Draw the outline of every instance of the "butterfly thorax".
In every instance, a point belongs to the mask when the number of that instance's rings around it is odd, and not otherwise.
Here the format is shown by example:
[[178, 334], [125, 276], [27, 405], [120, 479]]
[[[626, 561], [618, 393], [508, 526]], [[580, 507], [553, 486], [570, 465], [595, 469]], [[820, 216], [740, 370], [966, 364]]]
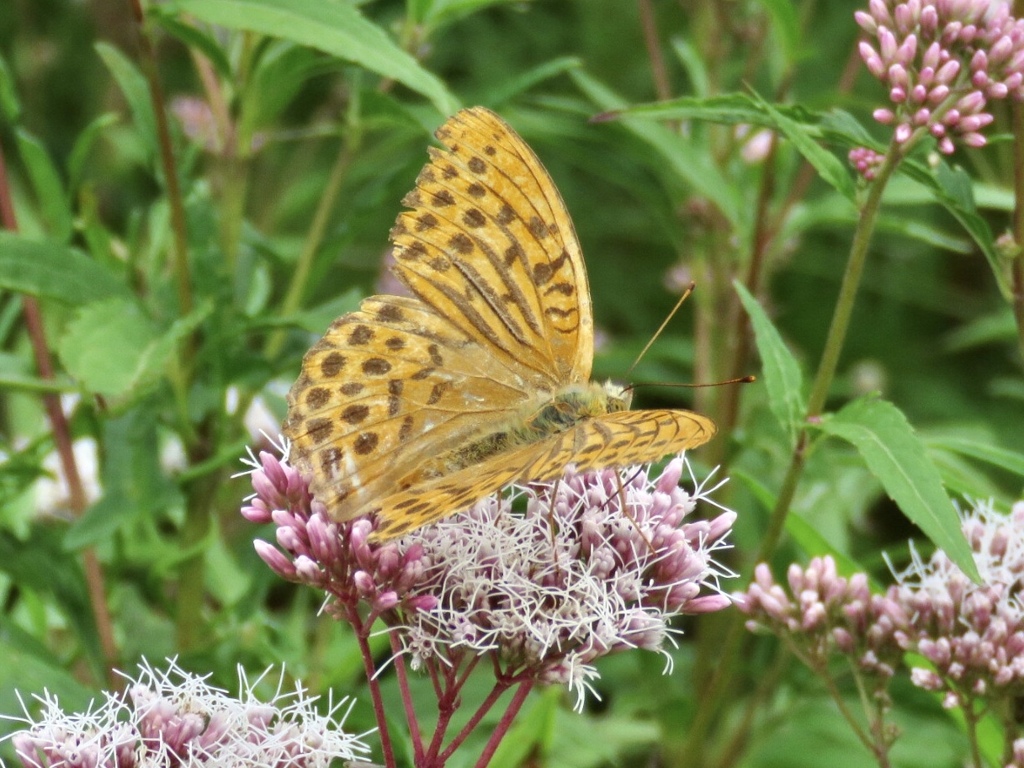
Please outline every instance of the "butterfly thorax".
[[628, 409], [631, 401], [630, 393], [609, 381], [604, 384], [595, 383], [566, 385], [550, 397], [540, 401], [532, 401], [520, 409], [519, 413], [500, 428], [487, 432], [464, 444], [425, 461], [414, 474], [399, 482], [400, 487], [430, 478], [444, 476], [465, 468], [477, 465], [496, 455], [539, 441], [565, 431], [587, 419]]

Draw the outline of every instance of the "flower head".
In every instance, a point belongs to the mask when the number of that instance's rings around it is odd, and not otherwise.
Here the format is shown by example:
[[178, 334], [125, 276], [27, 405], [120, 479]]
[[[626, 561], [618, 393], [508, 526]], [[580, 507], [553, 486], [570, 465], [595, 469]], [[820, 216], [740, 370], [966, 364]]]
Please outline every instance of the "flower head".
[[1011, 4], [1005, 0], [870, 0], [868, 11], [855, 12], [856, 21], [875, 42], [862, 41], [858, 50], [870, 72], [888, 86], [891, 106], [874, 111], [875, 120], [895, 127], [895, 139], [902, 144], [926, 131], [936, 138], [940, 152], [952, 153], [955, 139], [972, 148], [986, 144], [982, 130], [994, 120], [986, 108], [989, 100], [1011, 98], [1024, 101], [1024, 23], [1010, 16]]
[[767, 565], [762, 562], [755, 570], [755, 578], [744, 594], [737, 596], [737, 605], [749, 616], [748, 629], [765, 629], [785, 638], [815, 667], [826, 668], [830, 654], [836, 653], [847, 656], [860, 672], [878, 676], [882, 683], [893, 675], [903, 654], [894, 634], [900, 617], [899, 609], [881, 596], [871, 594], [866, 575], [860, 572], [848, 578], [839, 575], [833, 557], [813, 558], [806, 568], [793, 563], [788, 570], [788, 591], [774, 581]]
[[921, 687], [946, 693], [946, 705], [955, 706], [974, 696], [1014, 696], [1024, 689], [1024, 502], [1017, 503], [1008, 517], [997, 513], [990, 504], [978, 503], [964, 515], [963, 528], [983, 582], [975, 584], [939, 549], [926, 563], [916, 556], [912, 565], [898, 577], [899, 583], [890, 588], [888, 598], [900, 605], [907, 621], [898, 628], [897, 636], [904, 649], [920, 653], [934, 665], [934, 669], [913, 669], [912, 680]]
[[252, 474], [257, 495], [242, 512], [249, 520], [276, 522], [278, 547], [257, 541], [258, 553], [282, 576], [323, 589], [333, 598], [327, 609], [344, 618], [358, 600], [391, 626], [401, 652], [411, 656], [414, 666], [462, 655], [494, 655], [509, 673], [526, 674], [539, 681], [567, 683], [581, 699], [595, 673], [590, 664], [601, 655], [627, 648], [659, 650], [673, 631], [667, 623], [674, 615], [718, 610], [731, 602], [718, 589], [718, 578], [729, 574], [712, 560], [736, 517], [726, 509], [710, 520], [688, 520], [700, 500], [713, 505], [701, 484], [691, 494], [678, 487], [683, 471], [692, 471], [684, 458], [675, 458], [659, 476], [651, 478], [649, 468], [579, 474], [570, 469], [556, 482], [513, 487], [511, 494], [490, 496], [463, 513], [381, 545], [367, 543], [375, 523], [367, 518], [341, 524], [329, 521], [322, 506], [303, 490], [292, 494], [298, 473], [285, 462], [263, 452]]
[[334, 757], [349, 760], [365, 755], [369, 748], [357, 738], [344, 733], [336, 716], [345, 700], [332, 707], [327, 715], [319, 715], [314, 705], [318, 697], [309, 697], [300, 685], [293, 694], [279, 693], [270, 704], [256, 700], [253, 690], [259, 680], [250, 684], [239, 666], [240, 692], [238, 699], [206, 684], [206, 678], [187, 673], [170, 660], [167, 671], [158, 671], [143, 661], [136, 678], [125, 676], [131, 682], [125, 694], [106, 693], [104, 703], [83, 713], [65, 713], [56, 698], [47, 694], [39, 698], [44, 710], [37, 720], [25, 713], [26, 728], [11, 736], [17, 757], [25, 768], [88, 766], [100, 768], [157, 768], [185, 765], [224, 768], [287, 765], [295, 768], [327, 766]]

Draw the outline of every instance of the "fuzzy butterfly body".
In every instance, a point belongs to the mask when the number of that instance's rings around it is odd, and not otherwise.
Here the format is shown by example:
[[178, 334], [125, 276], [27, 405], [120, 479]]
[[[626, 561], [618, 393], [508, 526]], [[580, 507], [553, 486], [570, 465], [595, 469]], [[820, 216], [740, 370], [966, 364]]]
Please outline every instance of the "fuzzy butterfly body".
[[431, 161], [423, 168], [391, 233], [398, 277], [413, 297], [377, 295], [365, 299], [358, 310], [338, 318], [305, 356], [301, 374], [289, 393], [285, 434], [292, 442], [292, 460], [309, 478], [312, 491], [336, 521], [376, 513], [376, 539], [390, 539], [450, 515], [513, 482], [552, 480], [571, 463], [581, 471], [650, 461], [706, 442], [716, 431], [711, 419], [683, 410], [629, 411], [629, 396], [615, 385], [590, 383], [593, 354], [593, 317], [585, 267], [569, 214], [549, 175], [527, 144], [496, 114], [478, 106], [455, 114], [435, 133], [447, 150], [430, 149]]

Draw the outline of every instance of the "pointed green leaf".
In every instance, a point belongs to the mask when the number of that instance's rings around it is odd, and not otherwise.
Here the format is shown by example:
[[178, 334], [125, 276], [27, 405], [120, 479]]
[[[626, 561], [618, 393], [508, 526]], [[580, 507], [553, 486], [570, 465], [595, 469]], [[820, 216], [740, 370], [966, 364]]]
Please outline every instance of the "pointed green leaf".
[[320, 0], [178, 0], [174, 7], [205, 22], [289, 40], [355, 63], [375, 73], [395, 80], [430, 99], [440, 113], [447, 115], [457, 111], [460, 103], [447, 89], [442, 81], [423, 67], [410, 55], [398, 46], [385, 31], [365, 18], [353, 4]]
[[797, 150], [817, 171], [821, 178], [830, 184], [846, 198], [851, 201], [855, 200], [856, 193], [855, 186], [850, 171], [836, 156], [822, 147], [804, 126], [788, 117], [766, 101], [759, 102], [772, 118], [776, 126], [792, 143]]
[[973, 580], [980, 578], [969, 547], [961, 531], [960, 520], [942, 485], [938, 470], [928, 456], [924, 446], [900, 410], [890, 403], [876, 398], [863, 398], [850, 403], [834, 415], [823, 419], [819, 427], [825, 432], [848, 441], [856, 448], [868, 467], [903, 512]]
[[35, 241], [7, 232], [0, 232], [0, 288], [44, 298], [54, 299], [71, 304], [82, 304], [113, 296], [127, 296], [128, 290], [110, 271], [78, 251], [50, 241]]
[[155, 157], [157, 149], [157, 128], [148, 85], [144, 76], [128, 58], [116, 48], [106, 43], [96, 43], [96, 50], [116, 81], [131, 111], [134, 125], [150, 156]]
[[797, 433], [806, 413], [806, 403], [803, 396], [803, 381], [799, 365], [767, 315], [755, 299], [739, 281], [733, 282], [753, 326], [756, 345], [763, 364], [763, 376], [768, 394], [770, 408], [777, 419], [790, 436], [791, 442], [795, 441]]
[[23, 161], [47, 229], [47, 233], [51, 238], [60, 242], [70, 241], [73, 229], [73, 218], [64, 184], [60, 174], [42, 144], [27, 132], [19, 129], [16, 134], [20, 155]]

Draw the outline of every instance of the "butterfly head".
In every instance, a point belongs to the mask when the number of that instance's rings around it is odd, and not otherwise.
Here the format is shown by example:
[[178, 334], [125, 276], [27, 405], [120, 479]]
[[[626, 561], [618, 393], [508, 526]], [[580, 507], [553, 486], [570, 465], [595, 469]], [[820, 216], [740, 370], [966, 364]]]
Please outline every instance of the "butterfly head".
[[632, 399], [632, 390], [619, 385], [610, 380], [604, 383], [603, 388], [605, 396], [607, 400], [607, 413], [629, 410]]

